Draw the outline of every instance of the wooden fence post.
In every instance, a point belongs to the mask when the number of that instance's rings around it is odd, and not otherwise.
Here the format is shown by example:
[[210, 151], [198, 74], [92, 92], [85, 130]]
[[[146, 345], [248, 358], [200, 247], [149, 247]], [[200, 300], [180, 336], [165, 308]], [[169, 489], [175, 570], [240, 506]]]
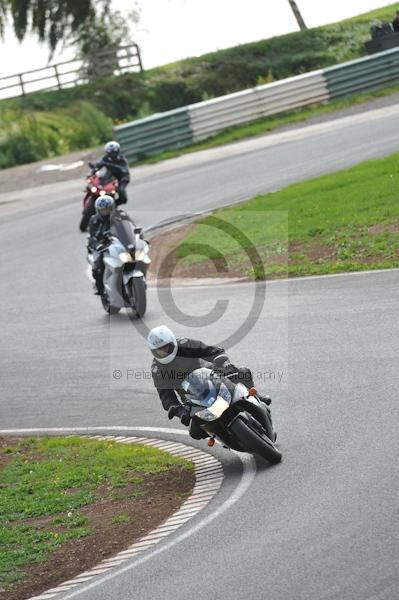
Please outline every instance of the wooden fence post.
[[23, 74], [20, 74], [18, 75], [19, 79], [22, 92], [22, 95], [25, 96], [25, 92], [23, 78]]

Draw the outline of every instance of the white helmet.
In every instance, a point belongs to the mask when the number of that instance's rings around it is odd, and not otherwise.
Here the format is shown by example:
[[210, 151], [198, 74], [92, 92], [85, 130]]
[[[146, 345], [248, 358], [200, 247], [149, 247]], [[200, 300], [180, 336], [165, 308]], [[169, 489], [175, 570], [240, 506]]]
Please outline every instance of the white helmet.
[[167, 364], [173, 361], [177, 354], [178, 346], [176, 338], [172, 331], [166, 325], [162, 325], [152, 329], [149, 333], [147, 339], [148, 345], [153, 355], [158, 362], [163, 364]]

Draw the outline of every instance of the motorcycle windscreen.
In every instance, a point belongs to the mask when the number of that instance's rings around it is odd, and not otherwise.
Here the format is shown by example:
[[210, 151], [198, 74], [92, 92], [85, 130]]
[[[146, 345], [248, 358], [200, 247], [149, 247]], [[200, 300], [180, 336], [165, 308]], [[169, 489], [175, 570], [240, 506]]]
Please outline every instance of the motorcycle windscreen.
[[[208, 407], [212, 405], [218, 397], [218, 393], [220, 393], [220, 389], [218, 390], [211, 378], [212, 371], [209, 369], [204, 367], [195, 370], [191, 373], [188, 376], [182, 383], [182, 387], [189, 399], [194, 403], [201, 406]], [[225, 387], [225, 390], [230, 397], [229, 391]]]
[[135, 247], [135, 239], [136, 241], [134, 230], [135, 226], [130, 220], [123, 218], [115, 217], [111, 225], [111, 231], [119, 240], [125, 248]]
[[97, 171], [97, 175], [99, 179], [101, 186], [104, 187], [108, 183], [114, 179], [114, 177], [110, 171], [104, 166]]

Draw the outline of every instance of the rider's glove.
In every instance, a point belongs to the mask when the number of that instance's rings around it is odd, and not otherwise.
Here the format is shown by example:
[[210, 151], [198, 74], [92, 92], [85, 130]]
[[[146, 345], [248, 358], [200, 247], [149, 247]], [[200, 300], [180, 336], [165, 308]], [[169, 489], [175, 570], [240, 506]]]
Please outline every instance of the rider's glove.
[[188, 408], [184, 408], [184, 411], [180, 416], [181, 423], [186, 426], [189, 426], [190, 424], [191, 418], [190, 411]]
[[190, 423], [191, 418], [190, 413], [190, 409], [181, 405], [180, 406], [174, 405], [169, 408], [168, 413], [168, 418], [171, 419], [177, 416], [179, 417], [183, 425], [188, 426]]
[[215, 372], [221, 375], [222, 376], [226, 377], [230, 375], [234, 374], [238, 372], [238, 368], [234, 365], [229, 362], [225, 362], [223, 366], [215, 368]]

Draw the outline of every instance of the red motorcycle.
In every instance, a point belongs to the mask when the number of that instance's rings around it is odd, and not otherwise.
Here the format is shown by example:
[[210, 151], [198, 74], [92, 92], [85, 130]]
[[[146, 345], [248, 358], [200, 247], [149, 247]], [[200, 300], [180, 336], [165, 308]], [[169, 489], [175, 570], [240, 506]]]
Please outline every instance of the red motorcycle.
[[82, 232], [86, 232], [91, 216], [95, 214], [95, 202], [97, 198], [103, 195], [111, 195], [116, 201], [119, 197], [118, 192], [119, 183], [115, 176], [110, 173], [106, 166], [103, 166], [93, 173], [87, 176], [86, 194], [83, 200], [83, 209], [82, 216], [79, 227]]

